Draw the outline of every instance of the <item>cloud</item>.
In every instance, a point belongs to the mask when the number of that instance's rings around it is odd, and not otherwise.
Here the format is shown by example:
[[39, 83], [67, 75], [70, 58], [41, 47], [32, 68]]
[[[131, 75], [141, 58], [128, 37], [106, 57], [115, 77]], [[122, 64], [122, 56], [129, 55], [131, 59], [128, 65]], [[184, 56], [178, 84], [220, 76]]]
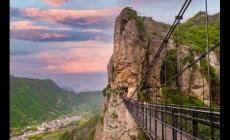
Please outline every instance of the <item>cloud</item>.
[[90, 28], [88, 29], [82, 29], [83, 32], [102, 32], [104, 30], [98, 29], [94, 29]]
[[20, 50], [11, 50], [10, 53], [10, 55], [26, 55], [30, 53], [28, 51]]
[[22, 40], [39, 41], [59, 41], [57, 40], [61, 41], [61, 40], [69, 38], [69, 36], [65, 34], [61, 33], [57, 33], [47, 32], [36, 30], [11, 30], [10, 34], [11, 38], [16, 39]]
[[87, 10], [76, 10], [56, 9], [50, 9], [46, 10], [35, 8], [26, 8], [22, 9], [16, 8], [11, 8], [10, 10], [11, 16], [21, 17], [29, 19], [37, 20], [41, 20], [49, 22], [53, 22], [58, 23], [72, 27], [76, 27], [85, 29], [90, 28], [94, 28], [103, 29], [112, 27], [114, 23], [115, 18], [119, 13], [121, 9], [116, 7], [114, 8], [97, 9]]
[[57, 42], [66, 41], [74, 41], [93, 40], [97, 40], [106, 41], [110, 41], [112, 37], [109, 35], [104, 33], [96, 32], [75, 31], [69, 30], [71, 31], [59, 30], [43, 30], [25, 29], [16, 30], [18, 29], [13, 29], [11, 30], [10, 31], [10, 37], [13, 39], [23, 40], [36, 41], [59, 41]]
[[83, 48], [100, 48], [98, 47], [108, 48], [112, 47], [112, 43], [108, 42], [98, 41], [92, 40], [89, 40], [85, 41], [76, 41], [78, 42], [74, 41], [64, 42], [50, 43], [50, 46], [52, 46], [56, 48], [65, 48], [63, 49], [72, 48], [80, 47]]
[[60, 6], [60, 5], [65, 3], [69, 1], [70, 0], [43, 0], [43, 2], [49, 5], [54, 6]]
[[13, 30], [63, 30], [63, 31], [67, 30], [71, 30], [71, 28], [56, 27], [52, 27], [40, 25], [38, 25], [31, 21], [25, 20], [21, 20], [23, 21], [11, 21], [10, 24], [10, 29]]
[[30, 21], [11, 21], [10, 24], [10, 28], [11, 30], [15, 30], [30, 29], [46, 29], [50, 28], [46, 26], [35, 25]]
[[[42, 68], [42, 69], [54, 72], [55, 73], [83, 73], [102, 72], [106, 72], [107, 62], [106, 60], [109, 60], [111, 53], [109, 50], [111, 50], [111, 48], [107, 48], [106, 47], [107, 51], [105, 51], [105, 48], [92, 48], [88, 49], [82, 48], [77, 48], [70, 50], [75, 53], [68, 53], [69, 56], [64, 59], [59, 59], [62, 57], [55, 55], [56, 56], [42, 54], [38, 57], [41, 57], [42, 60], [48, 62], [48, 65]], [[80, 55], [83, 54], [85, 55]]]
[[[51, 49], [44, 51], [36, 53], [24, 55], [15, 55], [11, 56], [11, 62], [13, 62], [10, 69], [18, 69], [18, 70], [22, 69], [25, 71], [32, 70], [43, 73], [96, 73], [101, 72], [105, 73], [107, 68], [107, 64], [112, 54], [113, 44], [99, 41], [90, 40], [90, 41], [71, 42], [51, 43], [50, 45], [57, 48], [52, 50]], [[66, 49], [59, 49], [63, 47]], [[23, 68], [20, 67], [23, 66]]]

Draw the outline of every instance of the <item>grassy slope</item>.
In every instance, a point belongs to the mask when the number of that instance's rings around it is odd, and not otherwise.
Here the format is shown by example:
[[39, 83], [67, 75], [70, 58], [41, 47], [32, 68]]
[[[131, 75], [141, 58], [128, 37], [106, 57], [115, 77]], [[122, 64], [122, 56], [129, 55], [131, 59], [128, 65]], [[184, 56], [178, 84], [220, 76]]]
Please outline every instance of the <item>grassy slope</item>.
[[53, 81], [49, 80], [41, 80], [24, 78], [20, 78], [12, 76], [10, 78], [10, 128], [21, 128], [28, 125], [35, 124], [42, 122], [46, 120], [50, 120], [62, 115], [76, 111], [81, 112], [88, 111], [89, 107], [92, 110], [96, 110], [100, 108], [103, 98], [101, 92], [89, 92], [81, 93], [77, 94], [69, 91], [64, 90], [57, 86]]

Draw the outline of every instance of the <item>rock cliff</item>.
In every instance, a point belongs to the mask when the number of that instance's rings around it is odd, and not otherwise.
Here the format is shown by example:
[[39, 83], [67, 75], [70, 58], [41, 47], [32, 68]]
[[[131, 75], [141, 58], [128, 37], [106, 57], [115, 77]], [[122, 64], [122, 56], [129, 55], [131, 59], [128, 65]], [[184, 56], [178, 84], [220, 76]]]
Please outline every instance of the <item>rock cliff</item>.
[[[112, 56], [110, 60], [107, 68], [108, 74], [108, 85], [104, 92], [106, 99], [104, 103], [104, 112], [102, 112], [102, 117], [101, 122], [96, 131], [95, 140], [106, 140], [113, 139], [126, 140], [137, 139], [140, 130], [135, 122], [122, 102], [122, 95], [131, 96], [134, 90], [138, 87], [145, 76], [147, 68], [152, 60], [156, 51], [160, 47], [161, 41], [163, 36], [167, 30], [167, 25], [156, 21], [148, 17], [142, 17], [137, 15], [137, 12], [130, 8], [124, 8], [116, 19], [114, 33], [114, 48]], [[148, 88], [149, 93], [157, 93], [151, 91], [159, 91], [160, 81], [160, 75], [159, 75], [164, 56], [162, 55], [157, 62], [149, 74], [146, 84], [142, 87]], [[149, 94], [151, 98], [155, 97], [153, 94]], [[137, 94], [132, 97], [137, 99]]]
[[[139, 16], [136, 11], [128, 7], [122, 10], [120, 14], [116, 19], [114, 33], [114, 46], [113, 53], [110, 59], [107, 67], [108, 77], [108, 85], [103, 91], [105, 98], [103, 109], [101, 113], [101, 118], [96, 130], [94, 140], [133, 140], [138, 139], [141, 131], [129, 113], [122, 101], [122, 96], [127, 96], [139, 100], [153, 102], [157, 101], [161, 103], [163, 94], [160, 84], [164, 83], [164, 78], [163, 74], [165, 69], [163, 64], [167, 61], [169, 64], [169, 69], [167, 69], [167, 73], [172, 73], [167, 76], [169, 77], [173, 75], [180, 69], [184, 68], [197, 57], [201, 54], [193, 51], [191, 45], [180, 45], [181, 53], [177, 50], [178, 46], [173, 38], [169, 40], [167, 50], [163, 50], [161, 54], [156, 61], [149, 73], [146, 72], [149, 65], [152, 61], [155, 54], [168, 30], [169, 25], [153, 20], [152, 18]], [[183, 95], [189, 95], [196, 96], [200, 101], [204, 100], [204, 103], [208, 105], [209, 101], [208, 89], [209, 89], [205, 75], [201, 69], [206, 66], [204, 62], [185, 72], [167, 87], [178, 88]], [[217, 71], [219, 76], [219, 61], [214, 52], [210, 56], [211, 64]], [[141, 85], [141, 89], [139, 90], [132, 96], [134, 92]], [[140, 83], [144, 80], [146, 80], [145, 84]], [[179, 63], [178, 58], [182, 61]]]

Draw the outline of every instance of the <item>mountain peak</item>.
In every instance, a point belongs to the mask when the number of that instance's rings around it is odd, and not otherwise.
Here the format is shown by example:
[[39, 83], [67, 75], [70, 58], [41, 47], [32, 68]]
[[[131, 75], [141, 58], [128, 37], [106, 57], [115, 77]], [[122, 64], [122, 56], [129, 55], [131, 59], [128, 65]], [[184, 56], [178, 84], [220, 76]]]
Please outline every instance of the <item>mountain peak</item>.
[[202, 16], [207, 14], [203, 11], [199, 11], [199, 12], [194, 15], [197, 16]]
[[[191, 23], [193, 23], [197, 25], [204, 25], [206, 21], [206, 13], [204, 11], [200, 11], [196, 13], [193, 17], [189, 18], [186, 22]], [[220, 13], [219, 15], [219, 13], [215, 13], [217, 14], [209, 15], [208, 20], [209, 18], [209, 23], [212, 23], [219, 22]]]
[[119, 17], [122, 16], [131, 16], [136, 17], [137, 15], [137, 11], [136, 11], [131, 7], [126, 7], [123, 9], [122, 10], [119, 16]]

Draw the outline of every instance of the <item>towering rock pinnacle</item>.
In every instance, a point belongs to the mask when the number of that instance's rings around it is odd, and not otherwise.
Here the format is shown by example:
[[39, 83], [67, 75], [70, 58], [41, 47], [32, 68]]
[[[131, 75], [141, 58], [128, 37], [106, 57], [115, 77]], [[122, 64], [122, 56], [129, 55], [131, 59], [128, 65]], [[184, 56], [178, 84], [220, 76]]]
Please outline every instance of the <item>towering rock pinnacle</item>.
[[[114, 47], [113, 54], [109, 62], [108, 66], [108, 70], [109, 84], [111, 87], [111, 89], [124, 89], [128, 91], [128, 96], [132, 94], [136, 87], [140, 85], [141, 80], [145, 77], [146, 71], [148, 66], [152, 60], [154, 55], [156, 51], [159, 47], [162, 40], [162, 35], [165, 30], [161, 24], [147, 17], [141, 17], [137, 15], [137, 12], [129, 8], [126, 8], [121, 11], [121, 14], [117, 17], [115, 25], [114, 36]], [[159, 75], [157, 71], [160, 70], [161, 65], [158, 61], [158, 64], [154, 66], [155, 69], [150, 71], [154, 73], [152, 73], [147, 82], [146, 87], [154, 87], [159, 84]], [[153, 75], [156, 73], [158, 75]]]
[[[104, 89], [104, 94], [105, 98], [101, 121], [97, 128], [95, 135], [95, 140], [130, 140], [137, 139], [140, 130], [126, 108], [122, 100], [122, 95], [131, 96], [134, 90], [138, 87], [143, 79], [146, 78], [145, 76], [147, 68], [152, 60], [156, 51], [160, 46], [162, 39], [163, 35], [166, 31], [167, 25], [155, 21], [148, 17], [144, 17], [138, 16], [136, 11], [128, 7], [122, 10], [120, 14], [116, 19], [114, 33], [114, 48], [112, 56], [109, 62], [107, 67], [108, 75], [108, 85], [106, 89]], [[159, 88], [155, 88], [160, 85], [160, 71], [162, 63], [164, 56], [160, 56], [159, 59], [147, 77], [147, 81], [143, 88], [148, 90], [151, 99], [156, 96], [152, 94], [159, 90]], [[133, 97], [134, 98], [138, 97], [135, 94]]]

